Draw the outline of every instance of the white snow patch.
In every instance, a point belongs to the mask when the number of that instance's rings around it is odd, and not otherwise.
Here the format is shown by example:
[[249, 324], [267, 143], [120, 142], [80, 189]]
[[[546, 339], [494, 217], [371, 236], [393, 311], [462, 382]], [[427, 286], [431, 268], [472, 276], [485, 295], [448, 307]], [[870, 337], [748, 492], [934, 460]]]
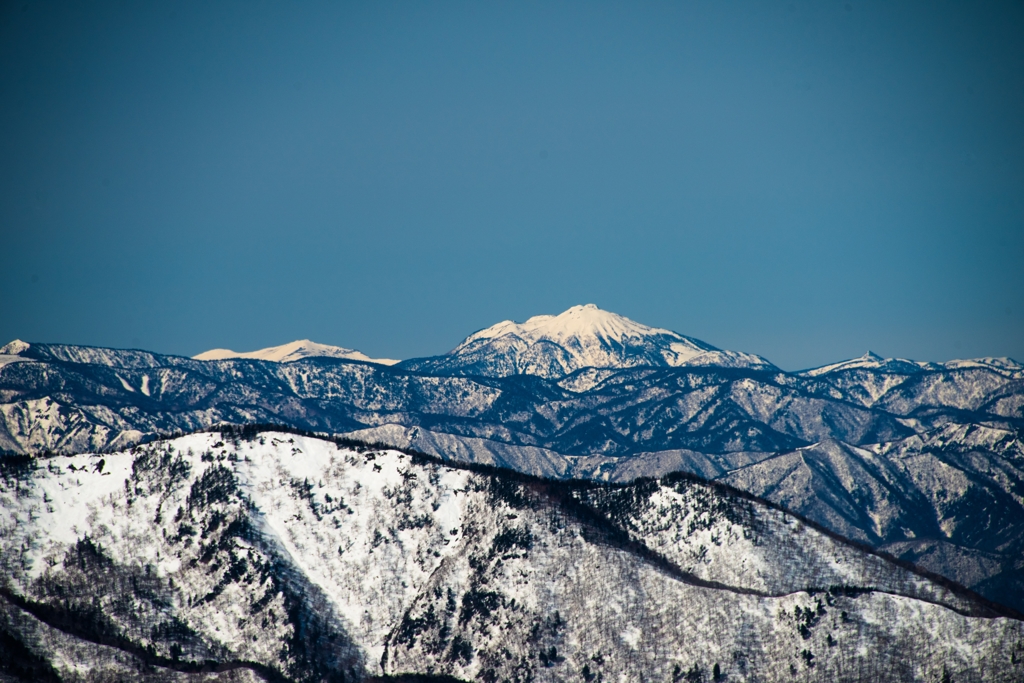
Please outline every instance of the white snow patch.
[[636, 649], [639, 643], [642, 632], [639, 628], [632, 624], [629, 624], [625, 630], [620, 633], [620, 638], [633, 649]]

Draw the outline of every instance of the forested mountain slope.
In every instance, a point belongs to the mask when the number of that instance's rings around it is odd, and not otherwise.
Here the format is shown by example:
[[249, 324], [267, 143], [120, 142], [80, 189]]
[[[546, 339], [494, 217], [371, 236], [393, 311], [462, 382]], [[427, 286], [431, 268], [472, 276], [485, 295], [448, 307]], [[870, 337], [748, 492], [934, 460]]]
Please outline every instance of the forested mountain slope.
[[6, 460], [2, 488], [0, 636], [5, 644], [4, 674], [46, 680], [122, 677], [173, 681], [205, 668], [235, 679], [283, 681], [362, 680], [377, 676], [416, 673], [470, 680], [886, 680], [1013, 681], [1024, 675], [1024, 624], [959, 590], [908, 571], [750, 498], [678, 474], [628, 485], [534, 479], [510, 472], [475, 470], [399, 451], [359, 448], [284, 432], [200, 433], [113, 453]]

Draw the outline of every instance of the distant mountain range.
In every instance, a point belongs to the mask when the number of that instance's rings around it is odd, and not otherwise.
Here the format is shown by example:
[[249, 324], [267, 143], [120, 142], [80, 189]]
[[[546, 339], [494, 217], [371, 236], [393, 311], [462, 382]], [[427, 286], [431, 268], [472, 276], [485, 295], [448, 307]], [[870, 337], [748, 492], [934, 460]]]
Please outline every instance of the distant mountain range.
[[628, 481], [682, 470], [725, 483], [788, 508], [848, 538], [858, 540], [953, 579], [1002, 604], [1024, 611], [1024, 366], [1012, 360], [991, 358], [932, 363], [866, 356], [802, 372], [784, 372], [759, 356], [723, 350], [671, 331], [648, 327], [589, 305], [519, 323], [507, 321], [471, 335], [448, 354], [385, 365], [349, 350], [303, 342], [218, 360], [201, 360], [136, 351], [15, 342], [0, 350], [0, 447], [11, 453], [42, 452], [78, 453], [126, 448], [161, 434], [184, 433], [218, 424], [278, 424], [417, 450], [450, 460], [494, 464], [545, 477]]
[[371, 358], [359, 351], [335, 346], [321, 344], [307, 340], [298, 340], [279, 346], [266, 348], [251, 352], [237, 352], [227, 349], [213, 349], [194, 356], [194, 360], [222, 360], [236, 358], [262, 360], [277, 362], [291, 362], [311, 357], [324, 357], [339, 358], [392, 365], [400, 361], [389, 359], [377, 359]]

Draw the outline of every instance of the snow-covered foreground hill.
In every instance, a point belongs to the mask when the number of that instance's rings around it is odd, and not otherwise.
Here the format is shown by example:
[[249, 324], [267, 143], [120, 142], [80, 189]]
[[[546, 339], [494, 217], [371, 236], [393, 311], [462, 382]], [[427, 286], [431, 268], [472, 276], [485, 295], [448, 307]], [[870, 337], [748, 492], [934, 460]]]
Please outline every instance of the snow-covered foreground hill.
[[0, 673], [32, 680], [109, 680], [116, 678], [174, 680], [202, 670], [229, 680], [355, 680], [412, 673], [486, 681], [624, 680], [833, 681], [921, 680], [1014, 681], [1024, 676], [1024, 624], [957, 589], [915, 574], [755, 500], [681, 475], [623, 485], [543, 480], [500, 470], [476, 470], [392, 450], [370, 450], [287, 433], [200, 433], [113, 453], [5, 461], [0, 499], [0, 631]]

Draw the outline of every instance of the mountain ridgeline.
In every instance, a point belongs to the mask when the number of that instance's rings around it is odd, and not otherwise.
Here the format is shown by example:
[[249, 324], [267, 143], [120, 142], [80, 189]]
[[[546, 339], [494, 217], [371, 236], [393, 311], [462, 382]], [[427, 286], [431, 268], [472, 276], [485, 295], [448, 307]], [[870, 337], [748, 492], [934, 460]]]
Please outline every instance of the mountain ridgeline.
[[1024, 612], [1024, 369], [1013, 360], [992, 358], [930, 363], [866, 356], [803, 372], [784, 372], [759, 356], [723, 350], [668, 330], [651, 328], [592, 306], [576, 306], [557, 316], [539, 316], [522, 323], [507, 321], [471, 335], [448, 355], [397, 362], [372, 360], [355, 351], [303, 342], [245, 355], [219, 351], [203, 360], [134, 351], [16, 342], [0, 350], [0, 448], [12, 454], [120, 451], [161, 435], [192, 432], [219, 424], [274, 424], [421, 451], [451, 461], [496, 465], [547, 478], [624, 482], [682, 471], [723, 482], [783, 506], [843, 536], [874, 547], [952, 579], [998, 602]]

